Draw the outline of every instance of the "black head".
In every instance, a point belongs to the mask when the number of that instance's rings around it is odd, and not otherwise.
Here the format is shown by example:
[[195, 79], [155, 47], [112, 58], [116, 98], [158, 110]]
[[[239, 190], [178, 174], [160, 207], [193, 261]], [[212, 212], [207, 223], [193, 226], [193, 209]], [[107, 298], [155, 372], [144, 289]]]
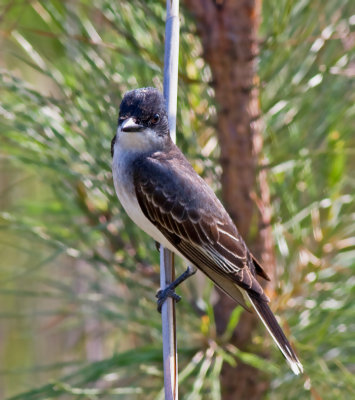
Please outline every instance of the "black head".
[[[121, 138], [131, 132], [133, 136], [129, 135], [125, 140], [126, 145], [135, 145], [134, 136], [138, 135], [140, 143], [147, 142], [154, 143], [154, 136], [156, 143], [166, 143], [170, 141], [168, 118], [164, 98], [162, 94], [157, 89], [150, 87], [132, 90], [126, 93], [124, 96], [120, 106], [117, 135], [119, 133]], [[116, 134], [111, 143], [111, 153], [113, 156], [115, 142], [118, 139]]]
[[126, 127], [123, 126], [122, 130], [127, 132], [143, 130], [146, 128], [154, 129], [159, 136], [169, 135], [168, 120], [164, 97], [157, 89], [150, 87], [132, 90], [126, 93], [121, 103], [120, 108], [118, 123], [119, 126], [123, 124], [125, 120], [132, 118], [134, 125], [129, 123]]

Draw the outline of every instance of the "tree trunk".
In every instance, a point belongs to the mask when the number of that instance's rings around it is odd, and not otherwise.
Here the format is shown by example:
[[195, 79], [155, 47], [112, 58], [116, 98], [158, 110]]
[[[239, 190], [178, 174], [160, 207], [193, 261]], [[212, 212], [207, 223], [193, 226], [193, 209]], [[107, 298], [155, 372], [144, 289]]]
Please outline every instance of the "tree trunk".
[[[213, 78], [213, 85], [218, 108], [217, 132], [221, 151], [222, 179], [222, 191], [224, 203], [239, 231], [256, 255], [262, 262], [271, 278], [273, 278], [275, 266], [270, 221], [269, 193], [265, 170], [257, 171], [262, 143], [258, 83], [256, 72], [256, 58], [258, 54], [258, 45], [257, 34], [259, 25], [261, 0], [246, 0], [242, 1], [228, 0], [185, 0], [185, 4], [195, 18], [198, 32], [202, 41], [205, 59], [210, 66]], [[246, 400], [261, 399], [269, 384], [262, 380], [258, 371], [248, 365], [240, 363], [235, 369], [225, 362], [221, 375], [222, 395], [224, 400]], [[243, 313], [232, 340], [239, 348], [244, 349], [250, 344], [252, 332], [257, 322], [254, 314]], [[220, 335], [225, 329], [230, 313], [235, 306], [234, 302], [221, 293], [215, 308], [217, 331]], [[258, 234], [251, 244], [248, 237], [252, 221], [258, 224]]]

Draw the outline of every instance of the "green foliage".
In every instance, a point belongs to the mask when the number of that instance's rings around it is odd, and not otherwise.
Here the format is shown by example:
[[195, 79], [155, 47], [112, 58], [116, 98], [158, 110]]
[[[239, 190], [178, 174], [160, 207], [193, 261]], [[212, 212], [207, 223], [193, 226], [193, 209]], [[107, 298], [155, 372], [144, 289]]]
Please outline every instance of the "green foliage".
[[329, 2], [297, 2], [283, 1], [276, 6], [275, 2], [264, 2], [262, 33], [265, 41], [260, 59], [261, 101], [266, 124], [265, 135], [265, 150], [270, 163], [269, 177], [274, 211], [274, 231], [280, 257], [279, 280], [279, 307], [287, 306], [287, 318], [298, 341], [297, 346], [304, 364], [307, 378], [303, 387], [298, 382], [279, 377], [274, 381], [270, 399], [289, 399], [304, 398], [304, 388], [309, 389], [311, 398], [320, 399], [351, 398], [354, 394], [354, 381], [352, 375], [354, 362], [353, 341], [354, 329], [353, 284], [355, 247], [354, 190], [352, 174], [354, 167], [354, 81], [349, 79], [353, 71], [353, 21], [350, 25], [350, 4], [341, 1]]
[[[3, 41], [1, 80], [1, 184], [0, 234], [2, 258], [0, 273], [1, 319], [6, 340], [0, 348], [2, 398], [14, 395], [16, 399], [91, 398], [162, 399], [161, 341], [160, 316], [155, 312], [154, 293], [158, 286], [158, 254], [152, 241], [130, 222], [115, 198], [110, 169], [110, 142], [115, 130], [118, 106], [123, 93], [130, 88], [152, 85], [161, 88], [164, 41], [164, 3], [156, 1], [90, 1], [65, 2], [52, 0], [20, 3], [2, 0], [0, 6]], [[349, 78], [352, 71], [353, 22], [349, 4], [340, 0], [332, 2], [290, 1], [264, 2], [260, 64], [261, 104], [265, 120], [265, 147], [274, 215], [273, 224], [279, 259], [277, 298], [273, 303], [279, 315], [287, 319], [306, 371], [305, 377], [294, 377], [263, 330], [255, 339], [255, 347], [270, 345], [272, 364], [251, 353], [243, 353], [226, 343], [239, 318], [239, 308], [233, 313], [225, 337], [216, 339], [211, 308], [200, 318], [187, 301], [192, 296], [187, 288], [178, 309], [178, 328], [181, 399], [218, 399], [220, 395], [219, 376], [223, 359], [233, 364], [241, 360], [265, 371], [272, 381], [268, 397], [272, 399], [320, 398], [329, 399], [352, 397], [354, 388], [352, 343], [354, 312], [351, 302], [355, 248], [354, 229], [353, 153], [354, 87]], [[217, 148], [213, 127], [216, 118], [208, 66], [204, 63], [194, 26], [182, 10], [178, 113], [178, 142], [200, 173], [218, 190]]]

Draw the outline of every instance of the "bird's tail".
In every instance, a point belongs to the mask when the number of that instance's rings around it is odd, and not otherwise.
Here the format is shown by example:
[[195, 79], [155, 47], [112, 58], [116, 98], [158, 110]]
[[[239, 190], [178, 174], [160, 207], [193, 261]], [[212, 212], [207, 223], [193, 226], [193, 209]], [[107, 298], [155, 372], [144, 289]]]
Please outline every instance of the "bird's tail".
[[303, 372], [303, 367], [296, 355], [289, 342], [277, 321], [274, 315], [266, 302], [261, 300], [256, 299], [248, 294], [247, 295], [252, 305], [277, 345], [286, 359], [286, 360], [293, 372], [297, 375]]

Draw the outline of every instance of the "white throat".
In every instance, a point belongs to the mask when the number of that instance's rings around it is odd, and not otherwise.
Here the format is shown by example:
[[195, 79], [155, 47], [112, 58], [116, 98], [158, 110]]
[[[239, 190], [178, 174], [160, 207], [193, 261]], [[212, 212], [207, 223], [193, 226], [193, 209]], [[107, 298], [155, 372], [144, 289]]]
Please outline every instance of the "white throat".
[[133, 152], [142, 153], [161, 150], [163, 145], [163, 138], [160, 136], [153, 130], [149, 128], [145, 128], [144, 130], [135, 132], [128, 132], [122, 131], [121, 127], [118, 127], [116, 137], [115, 150], [116, 152], [116, 148], [123, 151], [129, 151]]

